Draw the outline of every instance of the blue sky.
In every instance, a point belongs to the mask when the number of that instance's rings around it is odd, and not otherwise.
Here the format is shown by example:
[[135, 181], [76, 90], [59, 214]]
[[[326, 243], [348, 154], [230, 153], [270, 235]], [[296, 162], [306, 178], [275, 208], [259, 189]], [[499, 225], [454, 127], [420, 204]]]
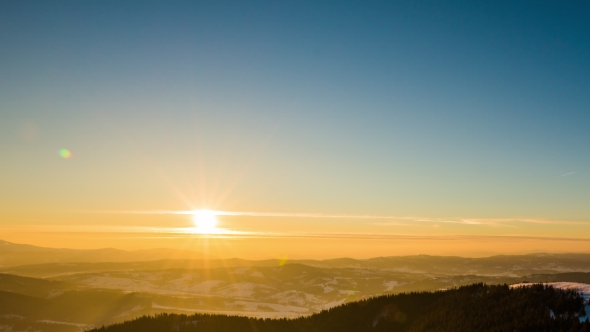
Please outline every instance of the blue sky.
[[[223, 210], [367, 214], [445, 218], [542, 218], [590, 222], [590, 2], [502, 1], [479, 3], [465, 1], [333, 2], [132, 2], [19, 1], [0, 4], [0, 182], [0, 211], [13, 223], [59, 218], [28, 215], [34, 208], [49, 216], [56, 211], [83, 209], [147, 209], [205, 207]], [[75, 157], [66, 161], [57, 155], [60, 148], [69, 148]], [[564, 235], [579, 235], [580, 229], [560, 226]], [[525, 226], [523, 234], [534, 230]]]

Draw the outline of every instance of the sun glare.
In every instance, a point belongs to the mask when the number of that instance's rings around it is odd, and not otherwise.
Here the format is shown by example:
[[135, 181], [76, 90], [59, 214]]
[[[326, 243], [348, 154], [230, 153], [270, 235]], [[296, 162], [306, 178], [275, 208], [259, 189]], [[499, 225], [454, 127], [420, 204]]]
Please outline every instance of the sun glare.
[[196, 210], [193, 214], [193, 220], [196, 227], [196, 232], [204, 234], [213, 234], [218, 232], [217, 223], [216, 212], [211, 210]]

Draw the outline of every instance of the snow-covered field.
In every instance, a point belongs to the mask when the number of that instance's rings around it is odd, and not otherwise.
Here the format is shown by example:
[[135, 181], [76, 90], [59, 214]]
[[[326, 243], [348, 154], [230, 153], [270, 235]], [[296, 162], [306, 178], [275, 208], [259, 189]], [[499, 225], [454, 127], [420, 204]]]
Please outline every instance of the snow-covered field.
[[[309, 313], [329, 308], [347, 302], [391, 292], [411, 282], [406, 278], [394, 279], [400, 275], [396, 272], [388, 272], [363, 269], [322, 269], [299, 265], [293, 266], [264, 268], [246, 267], [192, 271], [184, 270], [150, 271], [119, 271], [88, 273], [66, 276], [58, 279], [86, 287], [98, 289], [105, 289], [183, 297], [205, 297], [218, 299], [216, 308], [206, 308], [201, 306], [176, 308], [180, 310], [197, 311], [204, 309], [238, 311], [237, 307], [244, 311], [274, 312], [271, 316], [276, 316], [276, 312], [282, 312], [284, 316], [300, 315], [302, 311]], [[242, 306], [231, 306], [236, 301], [244, 301]], [[250, 302], [264, 304], [251, 306]], [[160, 303], [162, 307], [167, 305]]]

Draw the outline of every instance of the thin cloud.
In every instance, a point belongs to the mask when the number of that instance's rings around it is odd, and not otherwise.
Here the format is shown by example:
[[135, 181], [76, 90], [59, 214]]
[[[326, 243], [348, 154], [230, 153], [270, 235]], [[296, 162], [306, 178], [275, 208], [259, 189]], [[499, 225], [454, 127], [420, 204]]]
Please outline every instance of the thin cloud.
[[499, 218], [493, 219], [462, 219], [466, 222], [468, 221], [474, 223], [487, 224], [492, 225], [496, 224], [517, 223], [545, 224], [546, 225], [590, 225], [590, 222], [577, 221], [559, 220], [546, 219], [524, 218]]
[[[514, 227], [512, 224], [524, 223], [546, 225], [590, 225], [589, 221], [575, 221], [537, 218], [433, 218], [413, 216], [369, 215], [341, 214], [301, 213], [277, 212], [235, 211], [214, 211], [217, 216], [244, 217], [263, 217], [286, 218], [310, 218], [343, 219], [376, 220], [388, 220], [387, 222], [377, 223], [373, 225], [410, 226], [410, 223], [420, 223], [439, 224], [444, 223], [474, 226], [503, 227]], [[134, 210], [120, 211], [114, 210], [106, 211], [77, 211], [88, 213], [124, 214], [167, 215], [194, 215], [194, 210]]]
[[569, 173], [568, 173], [558, 176], [559, 177], [563, 177], [575, 174], [577, 172], [571, 172]]
[[381, 226], [410, 226], [410, 224], [401, 223], [393, 221], [389, 222], [383, 222], [371, 223], [372, 225]]
[[216, 211], [216, 215], [239, 216], [268, 217], [282, 217], [305, 218], [322, 218], [345, 219], [405, 219], [397, 217], [376, 215], [359, 215], [337, 214], [306, 213], [288, 213], [266, 212], [255, 212], [239, 211], [235, 212], [231, 211]]
[[[101, 233], [118, 234], [132, 238], [169, 238], [173, 239], [186, 238], [198, 238], [202, 237], [220, 239], [245, 239], [268, 238], [291, 238], [314, 239], [343, 239], [366, 240], [395, 240], [418, 241], [424, 240], [445, 242], [454, 241], [494, 241], [503, 241], [507, 242], [527, 240], [548, 241], [590, 242], [590, 238], [578, 237], [562, 237], [540, 236], [521, 234], [491, 235], [473, 235], [457, 234], [435, 235], [365, 233], [298, 232], [270, 232], [227, 230], [218, 234], [203, 234], [195, 233], [189, 228], [166, 227], [116, 226], [96, 225], [27, 225], [26, 227], [20, 226], [0, 226], [0, 231], [35, 233], [68, 233], [72, 234], [93, 233]], [[438, 223], [431, 226], [438, 227]]]

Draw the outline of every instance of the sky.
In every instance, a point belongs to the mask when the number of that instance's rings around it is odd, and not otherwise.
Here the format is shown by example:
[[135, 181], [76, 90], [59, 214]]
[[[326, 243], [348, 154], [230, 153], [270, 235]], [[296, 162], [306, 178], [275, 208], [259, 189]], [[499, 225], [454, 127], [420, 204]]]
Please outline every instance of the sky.
[[[590, 251], [590, 19], [589, 1], [497, 1], [486, 3], [463, 1], [258, 1], [90, 2], [68, 1], [4, 1], [0, 7], [0, 239], [52, 247], [141, 249], [150, 247], [217, 248], [217, 255], [249, 258], [290, 257], [369, 257], [406, 254], [449, 254], [465, 256], [546, 251]], [[216, 216], [221, 234], [195, 234], [192, 210], [224, 211]]]

